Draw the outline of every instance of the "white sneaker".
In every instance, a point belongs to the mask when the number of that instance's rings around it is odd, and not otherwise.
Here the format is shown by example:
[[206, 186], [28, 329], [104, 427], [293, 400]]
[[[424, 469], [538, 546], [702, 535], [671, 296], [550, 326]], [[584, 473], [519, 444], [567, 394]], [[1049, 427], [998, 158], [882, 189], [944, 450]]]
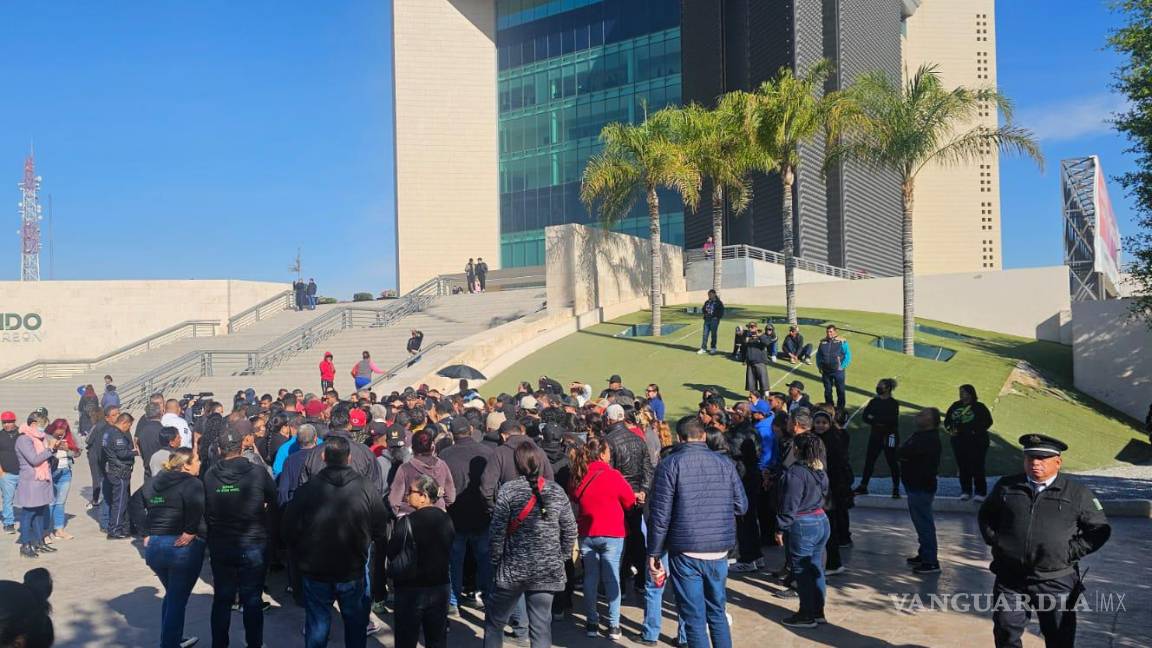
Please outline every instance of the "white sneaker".
[[835, 575], [843, 573], [847, 571], [846, 567], [842, 566], [840, 567], [826, 570], [825, 575], [828, 576]]
[[962, 493], [959, 497], [960, 502], [961, 501], [967, 501], [971, 499], [971, 495], [966, 493]]
[[697, 351], [697, 355], [703, 355], [707, 353], [707, 351], [703, 348], [702, 348]]
[[729, 572], [742, 573], [748, 573], [760, 570], [755, 562], [737, 562], [729, 568]]
[[731, 614], [726, 612], [725, 613], [726, 619], [730, 628], [735, 626], [734, 625], [734, 620]]
[[977, 495], [973, 497], [973, 501], [978, 502], [976, 503], [981, 503], [985, 501], [986, 497], [982, 495]]

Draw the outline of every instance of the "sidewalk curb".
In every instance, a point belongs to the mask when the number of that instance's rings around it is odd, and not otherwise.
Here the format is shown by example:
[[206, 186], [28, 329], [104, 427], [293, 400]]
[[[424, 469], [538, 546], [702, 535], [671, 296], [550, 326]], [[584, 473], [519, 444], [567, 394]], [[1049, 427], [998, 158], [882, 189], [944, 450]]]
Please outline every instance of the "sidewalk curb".
[[[1120, 499], [1116, 500], [1101, 500], [1106, 515], [1113, 517], [1136, 518], [1152, 518], [1152, 500], [1144, 499]], [[857, 507], [874, 509], [907, 510], [907, 498], [895, 499], [887, 496], [873, 495], [856, 495], [855, 502]], [[974, 514], [978, 511], [980, 504], [974, 501], [962, 501], [957, 497], [936, 497], [933, 504], [933, 510], [937, 512], [960, 513], [970, 513]]]

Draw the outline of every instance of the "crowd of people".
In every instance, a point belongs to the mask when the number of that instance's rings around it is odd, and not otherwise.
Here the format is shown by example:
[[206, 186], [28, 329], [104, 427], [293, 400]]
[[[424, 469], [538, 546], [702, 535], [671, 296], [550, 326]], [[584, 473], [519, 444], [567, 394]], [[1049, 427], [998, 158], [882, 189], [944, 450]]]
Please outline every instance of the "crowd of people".
[[[993, 548], [998, 589], [1037, 587], [1028, 570], [1062, 580], [1078, 558], [1106, 542], [1109, 529], [1089, 490], [1055, 478], [1062, 444], [1037, 434], [1024, 439], [1028, 479], [1069, 495], [1082, 512], [1069, 530], [1047, 522], [1043, 532], [1078, 548], [1068, 559], [1034, 555], [1006, 539], [1022, 523], [1008, 494], [988, 496], [983, 467], [992, 417], [968, 384], [945, 414], [931, 406], [916, 413], [914, 434], [900, 440], [894, 379], [881, 379], [861, 418], [870, 428], [863, 479], [855, 484], [843, 411], [833, 400], [850, 354], [831, 326], [816, 358], [841, 376], [825, 382], [825, 402], [814, 406], [799, 380], [779, 394], [757, 385], [738, 403], [705, 389], [693, 414], [670, 421], [659, 385], [647, 384], [639, 397], [614, 374], [597, 396], [592, 385], [548, 378], [484, 398], [463, 379], [451, 394], [423, 386], [381, 396], [366, 389], [339, 395], [322, 363], [320, 393], [281, 389], [276, 395], [238, 392], [230, 402], [152, 395], [139, 422], [116, 403], [97, 404], [83, 389], [78, 439], [65, 421], [34, 410], [18, 430], [13, 412], [1, 414], [0, 459], [5, 484], [16, 473], [14, 495], [4, 492], [6, 531], [11, 501], [21, 508], [20, 552], [30, 560], [55, 551], [67, 534], [63, 512], [69, 480], [57, 478], [87, 448], [93, 480], [91, 507], [109, 541], [139, 537], [146, 561], [164, 588], [159, 642], [164, 648], [193, 645], [198, 639], [184, 636], [184, 612], [207, 555], [214, 589], [211, 617], [212, 645], [227, 646], [232, 609], [240, 609], [248, 646], [262, 646], [268, 571], [286, 571], [286, 591], [305, 611], [304, 644], [327, 646], [332, 604], [339, 604], [346, 646], [362, 646], [390, 611], [399, 647], [448, 645], [449, 620], [467, 605], [484, 615], [484, 645], [551, 645], [551, 625], [573, 612], [575, 589], [581, 586], [586, 636], [621, 639], [621, 606], [631, 590], [645, 610], [636, 643], [658, 645], [665, 588], [672, 586], [678, 620], [677, 644], [693, 648], [733, 645], [725, 599], [727, 574], [771, 570], [776, 598], [795, 600], [796, 611], [783, 624], [808, 630], [826, 623], [826, 578], [845, 572], [840, 550], [853, 544], [850, 512], [882, 453], [893, 473], [893, 497], [903, 485], [919, 547], [906, 563], [919, 576], [941, 571], [932, 509], [942, 451], [941, 426], [951, 438], [966, 497], [988, 498], [981, 510], [982, 531]], [[998, 645], [1017, 645], [1019, 618], [997, 619]], [[769, 566], [764, 546], [783, 546], [783, 563]], [[129, 492], [137, 461], [144, 486]], [[758, 360], [756, 340], [745, 343], [745, 356]]]

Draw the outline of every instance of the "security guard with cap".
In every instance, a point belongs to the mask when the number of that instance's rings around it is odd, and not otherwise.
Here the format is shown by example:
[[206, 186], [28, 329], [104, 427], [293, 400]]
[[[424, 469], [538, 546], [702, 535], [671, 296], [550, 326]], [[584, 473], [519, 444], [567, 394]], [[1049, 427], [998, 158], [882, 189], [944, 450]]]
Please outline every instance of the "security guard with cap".
[[1069, 447], [1054, 437], [1038, 434], [1027, 434], [1019, 438], [1024, 454], [1024, 473], [1000, 479], [980, 509], [978, 519], [983, 538], [992, 549], [991, 570], [996, 576], [993, 592], [994, 639], [996, 647], [1020, 647], [1023, 632], [1034, 609], [1048, 648], [1074, 646], [1076, 630], [1075, 604], [1083, 589], [1078, 564], [1079, 559], [1098, 550], [1110, 538], [1111, 530], [1101, 504], [1090, 489], [1060, 473], [1063, 452]]

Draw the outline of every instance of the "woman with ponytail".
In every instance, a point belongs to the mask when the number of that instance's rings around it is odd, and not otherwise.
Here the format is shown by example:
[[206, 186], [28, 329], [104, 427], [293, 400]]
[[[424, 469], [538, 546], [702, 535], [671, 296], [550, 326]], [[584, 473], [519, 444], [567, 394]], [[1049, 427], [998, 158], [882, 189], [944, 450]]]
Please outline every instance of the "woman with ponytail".
[[502, 645], [504, 628], [519, 598], [524, 595], [529, 619], [529, 635], [533, 647], [551, 646], [551, 609], [554, 593], [565, 589], [564, 558], [571, 554], [577, 535], [575, 519], [567, 496], [559, 485], [543, 478], [540, 452], [531, 441], [521, 441], [513, 455], [517, 478], [500, 486], [495, 499], [490, 530], [491, 561], [494, 567], [494, 589], [487, 604], [484, 641], [485, 648], [495, 648]]
[[161, 472], [143, 487], [147, 513], [144, 543], [146, 562], [160, 580], [165, 590], [161, 613], [161, 634], [159, 643], [162, 648], [182, 648], [196, 643], [196, 638], [183, 638], [185, 611], [192, 589], [200, 575], [205, 549], [204, 505], [205, 500], [203, 483], [196, 477], [199, 469], [198, 459], [189, 448], [173, 449]]
[[607, 634], [611, 640], [621, 639], [620, 620], [621, 589], [619, 577], [621, 560], [626, 532], [624, 513], [635, 506], [637, 497], [621, 473], [610, 466], [611, 452], [609, 444], [593, 437], [582, 448], [573, 449], [573, 475], [571, 491], [572, 498], [578, 508], [577, 524], [584, 571], [584, 599], [587, 617], [586, 634], [589, 638], [599, 637], [599, 620], [597, 606], [597, 590], [602, 581], [608, 605]]

